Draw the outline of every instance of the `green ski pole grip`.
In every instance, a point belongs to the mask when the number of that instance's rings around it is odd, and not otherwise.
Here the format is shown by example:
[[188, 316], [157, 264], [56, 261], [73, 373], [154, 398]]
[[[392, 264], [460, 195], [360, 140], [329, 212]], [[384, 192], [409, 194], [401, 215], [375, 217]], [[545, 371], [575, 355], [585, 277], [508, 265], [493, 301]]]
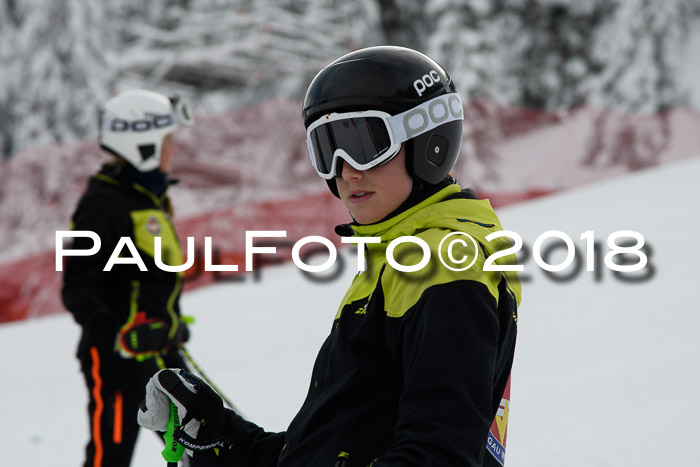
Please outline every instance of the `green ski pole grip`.
[[168, 462], [169, 466], [171, 463], [177, 465], [184, 452], [184, 447], [174, 439], [174, 431], [180, 427], [180, 421], [177, 406], [170, 400], [170, 416], [165, 434], [163, 435], [165, 442], [165, 447], [162, 452], [163, 458]]

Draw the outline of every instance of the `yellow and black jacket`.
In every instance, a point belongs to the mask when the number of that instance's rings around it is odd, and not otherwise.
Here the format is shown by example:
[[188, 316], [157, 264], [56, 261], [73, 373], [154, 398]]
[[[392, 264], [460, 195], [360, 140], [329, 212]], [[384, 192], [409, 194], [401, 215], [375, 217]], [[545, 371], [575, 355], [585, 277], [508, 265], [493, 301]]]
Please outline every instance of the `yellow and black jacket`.
[[[496, 465], [486, 449], [487, 434], [498, 409], [512, 366], [521, 288], [516, 273], [484, 272], [485, 258], [511, 245], [485, 240], [486, 235], [503, 229], [488, 201], [475, 199], [455, 184], [450, 184], [420, 203], [383, 222], [364, 226], [349, 224], [355, 237], [381, 237], [381, 243], [367, 244], [367, 269], [355, 277], [338, 310], [331, 330], [316, 359], [307, 398], [285, 433], [268, 433], [230, 411], [224, 433], [235, 446], [219, 460], [219, 465], [307, 467], [358, 466], [467, 466]], [[430, 247], [430, 262], [417, 272], [401, 272], [386, 262], [388, 243], [403, 236], [416, 236]], [[397, 246], [392, 255], [401, 265], [417, 265], [426, 253], [408, 241]], [[455, 232], [468, 233], [479, 245], [456, 243], [451, 250], [442, 239]], [[439, 253], [448, 266], [459, 270], [474, 259], [474, 264], [465, 271], [453, 271], [440, 261]], [[497, 261], [515, 264], [514, 254]]]
[[[107, 165], [92, 177], [72, 218], [72, 230], [85, 230], [95, 232], [101, 240], [101, 248], [95, 255], [68, 257], [65, 266], [62, 294], [64, 304], [82, 327], [83, 333], [78, 353], [82, 354], [94, 345], [106, 350], [112, 348], [119, 328], [134, 318], [137, 312], [144, 311], [149, 318], [160, 318], [170, 325], [171, 338], [175, 337], [180, 318], [179, 299], [184, 273], [167, 272], [157, 267], [154, 258], [154, 236], [162, 237], [162, 261], [169, 266], [183, 264], [181, 247], [169, 215], [166, 190], [159, 197], [137, 181], [146, 177], [127, 166]], [[122, 237], [130, 238], [148, 271], [141, 271], [136, 264], [115, 264], [109, 272], [103, 270]], [[90, 249], [93, 240], [86, 238], [75, 238], [72, 249]], [[121, 256], [131, 256], [128, 247], [122, 245]]]

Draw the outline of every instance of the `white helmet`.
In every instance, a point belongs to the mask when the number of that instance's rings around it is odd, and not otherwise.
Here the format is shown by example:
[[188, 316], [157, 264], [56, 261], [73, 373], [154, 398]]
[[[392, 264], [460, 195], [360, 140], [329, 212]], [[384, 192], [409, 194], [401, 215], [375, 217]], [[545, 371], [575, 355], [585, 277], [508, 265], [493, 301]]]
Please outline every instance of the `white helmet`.
[[100, 113], [99, 124], [99, 141], [102, 148], [126, 160], [139, 171], [150, 171], [159, 167], [160, 162], [162, 142], [165, 136], [182, 127], [192, 126], [193, 118], [184, 102], [178, 97], [170, 98], [150, 90], [135, 89], [122, 92], [107, 101]]

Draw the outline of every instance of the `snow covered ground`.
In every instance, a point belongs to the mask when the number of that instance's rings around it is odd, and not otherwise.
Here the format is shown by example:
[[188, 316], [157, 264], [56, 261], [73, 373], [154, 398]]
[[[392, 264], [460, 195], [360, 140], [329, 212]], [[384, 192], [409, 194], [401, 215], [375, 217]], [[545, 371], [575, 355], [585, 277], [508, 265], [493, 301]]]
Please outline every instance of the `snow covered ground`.
[[[697, 423], [700, 418], [697, 390], [700, 385], [699, 343], [700, 319], [694, 285], [700, 224], [700, 196], [696, 188], [700, 165], [699, 157], [502, 209], [499, 213], [504, 226], [520, 234], [531, 252], [535, 238], [549, 230], [559, 230], [573, 238], [582, 266], [568, 281], [556, 282], [541, 273], [530, 253], [524, 257], [525, 274], [524, 299], [519, 316], [519, 335], [513, 379], [507, 461], [508, 466], [696, 466], [700, 458]], [[210, 377], [247, 417], [270, 430], [283, 430], [303, 401], [315, 353], [329, 330], [338, 303], [351, 278], [353, 258], [349, 256], [342, 277], [325, 284], [311, 282], [292, 264], [262, 270], [261, 280], [208, 286], [186, 294], [183, 299], [184, 312], [196, 316], [189, 350]], [[0, 390], [0, 445], [3, 449], [2, 466], [79, 466], [87, 436], [86, 393], [74, 354], [79, 330], [68, 314], [0, 325], [0, 353], [3, 362]], [[652, 251], [640, 283], [623, 282], [599, 262], [600, 276], [585, 270], [585, 244], [578, 236], [592, 230], [606, 253], [605, 239], [619, 229], [641, 232]], [[133, 467], [165, 465], [160, 456], [161, 445], [151, 433], [141, 433]]]

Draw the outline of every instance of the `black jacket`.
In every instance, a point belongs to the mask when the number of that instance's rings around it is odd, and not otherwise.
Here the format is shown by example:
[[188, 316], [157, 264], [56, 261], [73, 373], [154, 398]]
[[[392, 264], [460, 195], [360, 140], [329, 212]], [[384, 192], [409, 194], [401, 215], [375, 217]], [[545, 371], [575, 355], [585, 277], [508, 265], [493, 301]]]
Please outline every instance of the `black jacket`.
[[[77, 353], [84, 353], [92, 344], [104, 349], [113, 348], [119, 328], [134, 318], [136, 312], [145, 311], [148, 317], [161, 318], [171, 325], [170, 334], [175, 339], [180, 319], [179, 301], [183, 277], [183, 272], [167, 272], [157, 267], [154, 258], [154, 236], [160, 236], [162, 244], [162, 261], [169, 266], [183, 264], [181, 248], [167, 208], [168, 200], [165, 192], [158, 196], [138, 182], [146, 177], [118, 166], [106, 165], [93, 176], [72, 217], [72, 229], [96, 232], [101, 241], [101, 249], [93, 256], [67, 256], [64, 271], [62, 294], [64, 304], [84, 330]], [[114, 264], [110, 272], [104, 269], [122, 237], [131, 239], [147, 271], [141, 271], [136, 264]], [[72, 249], [88, 249], [93, 245], [90, 238], [75, 238]], [[128, 247], [122, 243], [120, 257], [133, 257]]]
[[[315, 361], [307, 399], [285, 433], [268, 433], [229, 410], [223, 434], [233, 442], [233, 449], [218, 456], [217, 465], [301, 467], [364, 466], [471, 466], [496, 465], [486, 448], [487, 436], [508, 380], [513, 359], [520, 288], [516, 274], [483, 271], [485, 258], [509, 245], [485, 241], [485, 236], [502, 228], [488, 201], [470, 199], [452, 184], [417, 205], [381, 223], [365, 226], [352, 225], [354, 236], [382, 237], [381, 243], [367, 245], [368, 269], [356, 276], [337, 313], [330, 332]], [[386, 263], [387, 244], [400, 236], [415, 236], [428, 243], [432, 258], [426, 267], [416, 272], [401, 272]], [[439, 248], [441, 239], [454, 232], [468, 232], [479, 244], [452, 250], [452, 258], [475, 257], [475, 263], [466, 271], [453, 271], [438, 261], [438, 252], [446, 259], [446, 247]], [[418, 264], [425, 253], [406, 242], [395, 249], [393, 255], [401, 265]], [[497, 261], [515, 264], [514, 254]], [[462, 263], [451, 263], [454, 268], [464, 267]]]

